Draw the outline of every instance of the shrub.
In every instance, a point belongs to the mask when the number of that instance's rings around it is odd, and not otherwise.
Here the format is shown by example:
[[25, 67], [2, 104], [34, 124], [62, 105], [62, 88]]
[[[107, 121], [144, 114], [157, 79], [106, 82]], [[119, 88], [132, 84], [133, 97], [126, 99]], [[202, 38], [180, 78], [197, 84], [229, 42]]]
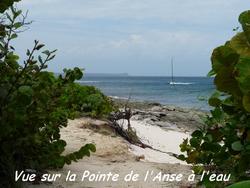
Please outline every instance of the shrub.
[[86, 115], [94, 117], [100, 117], [108, 115], [113, 109], [112, 103], [110, 99], [103, 94], [96, 88], [92, 86], [82, 86], [76, 83], [73, 83], [66, 88], [63, 96], [63, 100], [66, 100], [67, 106], [68, 108], [72, 108], [81, 115]]
[[61, 168], [65, 165], [89, 155], [96, 150], [94, 144], [87, 144], [75, 152], [67, 155], [62, 154], [67, 143], [60, 138], [60, 128], [67, 126], [67, 119], [75, 117], [77, 111], [88, 113], [94, 116], [104, 115], [110, 111], [111, 107], [107, 98], [99, 91], [93, 87], [81, 86], [75, 83], [75, 80], [80, 80], [83, 74], [79, 68], [64, 70], [64, 75], [55, 76], [53, 73], [46, 71], [47, 65], [55, 56], [55, 51], [44, 50], [38, 54], [45, 46], [36, 40], [33, 48], [26, 53], [27, 57], [23, 64], [19, 64], [19, 56], [15, 53], [15, 49], [11, 45], [11, 41], [16, 38], [26, 24], [25, 19], [21, 11], [11, 7], [8, 11], [1, 15], [0, 30], [0, 131], [0, 187], [15, 187], [14, 176], [16, 170], [33, 169], [40, 171], [51, 168]]
[[231, 174], [231, 182], [209, 182], [207, 177], [200, 183], [208, 187], [223, 187], [227, 184], [244, 180], [249, 180], [250, 178], [249, 172], [250, 168], [250, 44], [250, 11], [245, 11], [239, 17], [239, 21], [242, 26], [242, 31], [238, 32], [234, 37], [223, 45], [213, 50], [211, 59], [212, 63], [212, 70], [208, 75], [214, 75], [214, 84], [216, 85], [217, 91], [209, 98], [209, 105], [215, 108], [211, 111], [211, 115], [206, 118], [206, 127], [201, 130], [197, 130], [192, 134], [192, 138], [189, 140], [185, 140], [181, 145], [181, 151], [187, 154], [178, 156], [180, 159], [184, 160], [188, 163], [193, 164], [193, 168], [197, 174], [204, 170], [210, 170], [210, 172], [229, 174]]

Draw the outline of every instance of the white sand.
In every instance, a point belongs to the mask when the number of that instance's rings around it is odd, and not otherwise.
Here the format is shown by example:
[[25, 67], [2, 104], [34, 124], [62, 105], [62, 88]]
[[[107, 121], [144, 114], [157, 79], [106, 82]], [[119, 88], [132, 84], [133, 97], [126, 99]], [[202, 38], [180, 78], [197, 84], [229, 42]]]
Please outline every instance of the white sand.
[[[171, 163], [180, 163], [178, 160], [165, 154], [148, 149], [144, 149], [137, 147], [131, 145], [121, 137], [113, 135], [111, 131], [109, 134], [103, 134], [102, 130], [84, 128], [86, 124], [103, 124], [103, 122], [90, 122], [89, 119], [82, 118], [69, 121], [68, 127], [61, 129], [62, 138], [67, 142], [66, 150], [65, 153], [69, 153], [77, 150], [86, 143], [95, 143], [98, 152], [92, 154], [90, 158], [85, 157], [77, 162], [70, 165], [65, 165], [65, 167], [57, 171], [50, 171], [50, 173], [58, 173], [62, 174], [62, 178], [52, 184], [26, 185], [27, 188], [45, 188], [49, 187], [54, 188], [132, 188], [160, 188], [164, 187], [175, 188], [179, 188], [180, 186], [189, 184], [184, 178], [182, 182], [154, 182], [150, 179], [145, 182], [142, 177], [139, 181], [133, 182], [126, 182], [121, 179], [116, 182], [99, 182], [85, 181], [83, 182], [78, 179], [73, 182], [66, 182], [65, 178], [69, 170], [73, 173], [80, 177], [85, 170], [89, 170], [93, 173], [106, 173], [111, 172], [120, 174], [122, 178], [132, 170], [143, 176], [147, 170], [153, 171], [155, 175], [157, 172], [174, 173], [181, 173], [186, 177], [191, 171], [189, 166], [178, 164], [168, 164]], [[165, 131], [158, 127], [145, 124], [140, 122], [132, 121], [133, 126], [137, 131], [138, 135], [142, 138], [144, 142], [158, 149], [178, 153], [178, 145], [186, 135], [184, 133], [180, 133], [173, 131]], [[136, 160], [136, 156], [134, 154], [139, 155], [143, 154], [147, 158], [144, 162]], [[162, 162], [164, 163], [154, 163], [148, 161]]]
[[[191, 136], [187, 133], [182, 132], [178, 131], [168, 130], [163, 129], [160, 127], [151, 125], [141, 121], [138, 121], [132, 120], [131, 123], [132, 128], [135, 130], [138, 136], [141, 140], [144, 143], [149, 145], [158, 150], [165, 152], [169, 152], [177, 154], [181, 154], [180, 151], [179, 145], [183, 142], [183, 140], [190, 137]], [[143, 155], [145, 156], [145, 160], [151, 162], [163, 163], [167, 163], [176, 164], [174, 163], [186, 164], [186, 163], [175, 158], [165, 153], [164, 153], [147, 148], [144, 149], [140, 147], [134, 145], [130, 145], [130, 150], [136, 155]], [[125, 121], [118, 122], [124, 126], [127, 126], [127, 122]]]

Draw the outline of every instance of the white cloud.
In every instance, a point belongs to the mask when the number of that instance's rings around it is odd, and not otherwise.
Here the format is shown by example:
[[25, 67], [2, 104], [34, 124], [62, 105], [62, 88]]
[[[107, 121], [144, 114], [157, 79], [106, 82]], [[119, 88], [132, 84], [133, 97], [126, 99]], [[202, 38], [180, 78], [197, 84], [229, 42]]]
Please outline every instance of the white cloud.
[[[75, 0], [71, 1], [67, 0], [23, 0], [21, 3], [21, 8], [30, 10], [30, 19], [35, 20], [32, 30], [24, 34], [22, 45], [33, 36], [46, 42], [48, 45], [59, 49], [58, 59], [60, 60], [60, 64], [55, 64], [54, 69], [58, 66], [72, 66], [83, 64], [93, 72], [97, 69], [103, 70], [107, 67], [124, 66], [131, 66], [145, 64], [151, 65], [150, 69], [144, 69], [145, 74], [152, 71], [152, 66], [155, 70], [155, 74], [161, 73], [163, 64], [171, 55], [175, 56], [180, 65], [180, 74], [194, 74], [193, 67], [197, 68], [196, 74], [205, 74], [210, 68], [209, 57], [212, 49], [218, 45], [223, 43], [233, 34], [232, 28], [238, 25], [237, 21], [237, 17], [240, 12], [246, 9], [250, 8], [250, 4], [246, 1], [230, 0], [211, 0], [207, 1], [197, 0]], [[188, 66], [185, 61], [189, 61]]]
[[226, 21], [230, 19], [229, 15], [237, 13], [250, 7], [248, 2], [240, 2], [237, 0], [210, 0], [208, 1], [194, 0], [143, 0], [76, 0], [72, 1], [64, 0], [23, 0], [23, 7], [34, 9], [34, 14], [37, 15], [42, 14], [46, 16], [50, 16], [51, 18], [64, 19], [101, 19], [105, 18], [114, 19], [127, 19], [144, 20], [149, 18], [163, 20], [169, 22], [181, 22], [202, 24], [211, 21], [215, 22], [219, 20], [223, 20]]

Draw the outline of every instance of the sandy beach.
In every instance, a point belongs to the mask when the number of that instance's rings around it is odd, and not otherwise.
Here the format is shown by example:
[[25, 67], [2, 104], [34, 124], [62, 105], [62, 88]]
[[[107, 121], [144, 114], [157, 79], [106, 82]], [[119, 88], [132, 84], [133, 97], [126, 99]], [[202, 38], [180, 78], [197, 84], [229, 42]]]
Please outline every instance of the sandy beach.
[[[192, 183], [187, 181], [187, 177], [191, 172], [190, 166], [166, 153], [171, 153], [180, 154], [179, 145], [184, 139], [189, 137], [190, 134], [195, 127], [201, 126], [201, 122], [199, 118], [202, 113], [197, 111], [185, 109], [164, 106], [152, 104], [148, 106], [142, 105], [137, 105], [137, 109], [133, 109], [133, 115], [131, 119], [131, 126], [143, 143], [147, 144], [158, 151], [147, 148], [142, 148], [131, 144], [114, 132], [107, 121], [88, 118], [84, 117], [73, 120], [69, 120], [68, 127], [61, 129], [61, 136], [67, 143], [65, 154], [75, 151], [87, 143], [95, 143], [97, 151], [90, 156], [92, 157], [86, 157], [76, 163], [70, 165], [66, 165], [63, 169], [56, 171], [50, 171], [50, 173], [58, 173], [62, 174], [61, 178], [52, 183], [36, 185], [27, 185], [31, 187], [43, 188], [47, 187], [66, 188], [70, 187], [75, 188], [102, 188], [107, 187], [122, 188], [131, 187], [138, 188], [142, 187], [144, 188], [151, 187], [155, 188], [166, 187], [189, 187]], [[86, 178], [83, 182], [81, 178], [85, 171], [95, 174], [106, 174], [110, 172], [119, 174], [119, 180], [115, 182], [113, 181], [91, 181]], [[182, 181], [160, 181], [157, 179], [152, 179], [160, 172], [163, 174], [183, 174]], [[123, 178], [132, 171], [140, 175], [137, 181], [132, 181], [126, 182]], [[69, 171], [78, 177], [73, 182], [65, 181], [67, 175]], [[119, 125], [126, 127], [126, 120], [120, 120]], [[149, 171], [150, 175], [146, 181], [144, 178]]]

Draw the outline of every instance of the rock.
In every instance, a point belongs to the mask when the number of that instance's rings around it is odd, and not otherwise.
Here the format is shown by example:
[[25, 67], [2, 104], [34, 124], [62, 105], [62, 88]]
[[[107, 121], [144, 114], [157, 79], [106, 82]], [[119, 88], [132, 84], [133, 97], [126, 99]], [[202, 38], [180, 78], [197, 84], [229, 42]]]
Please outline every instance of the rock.
[[138, 161], [146, 159], [145, 158], [145, 156], [143, 155], [139, 155], [141, 156], [136, 156], [135, 160]]
[[168, 116], [164, 113], [159, 113], [160, 118]]
[[155, 117], [153, 117], [149, 119], [153, 122], [159, 121], [159, 119]]
[[168, 111], [175, 111], [176, 109], [176, 107], [172, 106], [164, 106], [164, 110], [165, 109]]
[[154, 124], [158, 125], [156, 126], [167, 128], [176, 128], [176, 125], [174, 124], [169, 123], [169, 122], [164, 121], [160, 121]]
[[156, 106], [161, 106], [161, 104], [156, 102], [152, 102], [154, 103], [150, 102], [149, 105]]
[[163, 110], [161, 106], [154, 106], [150, 109], [152, 110], [150, 111], [159, 112]]

